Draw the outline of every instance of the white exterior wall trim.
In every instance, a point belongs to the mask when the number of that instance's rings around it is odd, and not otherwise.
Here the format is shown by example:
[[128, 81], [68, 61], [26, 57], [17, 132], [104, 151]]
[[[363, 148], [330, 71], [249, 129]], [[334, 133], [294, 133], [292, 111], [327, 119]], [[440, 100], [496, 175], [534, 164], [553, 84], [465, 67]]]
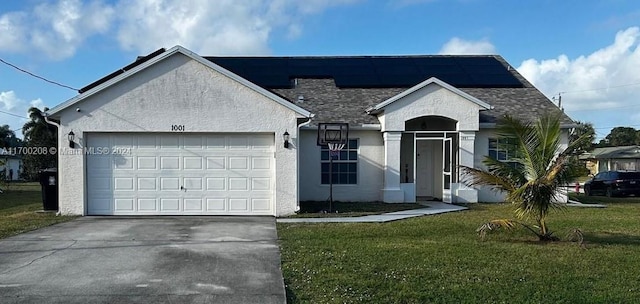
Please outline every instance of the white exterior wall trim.
[[56, 114], [105, 89], [175, 54], [180, 53], [232, 79], [257, 92], [290, 109], [304, 117], [310, 118], [314, 116], [312, 113], [272, 93], [267, 90], [212, 62], [181, 46], [177, 45], [153, 58], [97, 86], [82, 94], [76, 96], [66, 101], [50, 110], [45, 113], [49, 116], [56, 117]]
[[485, 102], [468, 94], [441, 80], [435, 77], [432, 77], [410, 88], [403, 92], [388, 99], [377, 105], [366, 110], [370, 114], [374, 114], [376, 113], [388, 105], [400, 99], [413, 93], [418, 90], [431, 84], [436, 84], [466, 99], [477, 104], [482, 108], [487, 109], [492, 109], [492, 106]]

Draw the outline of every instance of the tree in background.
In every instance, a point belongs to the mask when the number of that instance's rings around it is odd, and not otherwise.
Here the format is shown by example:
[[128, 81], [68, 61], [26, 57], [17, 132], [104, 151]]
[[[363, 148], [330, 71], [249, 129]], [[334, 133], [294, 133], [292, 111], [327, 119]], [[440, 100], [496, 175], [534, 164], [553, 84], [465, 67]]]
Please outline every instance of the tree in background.
[[[44, 147], [48, 148], [53, 147], [57, 147], [57, 127], [46, 122], [44, 118], [44, 113], [49, 109], [44, 107], [44, 112], [35, 107], [31, 107], [28, 111], [30, 120], [24, 125], [22, 130], [24, 137], [24, 143], [25, 147], [39, 148]], [[32, 154], [23, 155], [24, 168], [23, 172], [25, 180], [36, 180], [40, 170], [48, 168], [57, 167], [57, 154], [43, 153], [34, 153]], [[40, 149], [33, 149], [32, 151], [46, 152], [50, 150]]]
[[22, 141], [18, 138], [15, 135], [15, 131], [11, 130], [10, 126], [5, 124], [6, 125], [0, 126], [0, 148], [17, 147], [21, 145]]
[[603, 139], [599, 142], [598, 146], [602, 147], [625, 146], [636, 145], [640, 144], [640, 138], [639, 136], [640, 132], [630, 127], [617, 127], [612, 129], [610, 133]]
[[576, 153], [581, 153], [591, 151], [594, 147], [594, 142], [596, 137], [596, 133], [593, 124], [586, 122], [582, 122], [578, 121], [577, 126], [571, 134], [570, 133], [569, 140], [570, 142], [574, 142], [580, 139], [580, 144], [575, 147]]

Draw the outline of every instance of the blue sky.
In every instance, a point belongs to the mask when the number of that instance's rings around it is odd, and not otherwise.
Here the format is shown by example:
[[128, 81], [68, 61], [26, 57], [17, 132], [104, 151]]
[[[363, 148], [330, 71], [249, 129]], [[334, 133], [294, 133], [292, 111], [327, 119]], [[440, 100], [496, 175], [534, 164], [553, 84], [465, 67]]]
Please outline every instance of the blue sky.
[[[415, 54], [500, 54], [550, 98], [562, 93], [562, 105], [570, 116], [576, 120], [593, 123], [600, 139], [616, 126], [630, 126], [640, 130], [640, 2], [632, 0], [586, 1], [569, 0], [565, 1], [413, 0], [278, 0], [270, 1], [248, 0], [109, 0], [25, 0], [0, 2], [0, 58], [34, 73], [75, 88], [80, 88], [154, 50], [179, 44], [203, 55], [382, 55]], [[76, 95], [74, 91], [47, 83], [17, 71], [5, 65], [0, 65], [0, 124], [8, 124], [19, 132], [29, 105], [52, 107]]]

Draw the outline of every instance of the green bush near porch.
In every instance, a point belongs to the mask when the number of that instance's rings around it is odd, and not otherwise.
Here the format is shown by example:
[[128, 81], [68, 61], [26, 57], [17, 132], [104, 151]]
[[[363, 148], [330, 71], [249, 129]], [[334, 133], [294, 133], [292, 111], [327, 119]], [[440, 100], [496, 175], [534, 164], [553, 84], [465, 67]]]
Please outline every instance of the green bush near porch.
[[567, 242], [539, 242], [536, 237], [522, 230], [506, 231], [491, 234], [482, 242], [474, 230], [489, 218], [508, 218], [512, 216], [512, 206], [505, 204], [484, 204], [470, 205], [471, 210], [381, 224], [360, 223], [356, 224], [278, 224], [278, 232], [281, 242], [282, 263], [289, 303], [633, 303], [640, 297], [640, 204], [626, 203], [622, 200], [605, 208], [568, 208], [565, 212], [555, 213], [548, 220], [560, 238], [576, 227], [584, 232], [584, 245]]

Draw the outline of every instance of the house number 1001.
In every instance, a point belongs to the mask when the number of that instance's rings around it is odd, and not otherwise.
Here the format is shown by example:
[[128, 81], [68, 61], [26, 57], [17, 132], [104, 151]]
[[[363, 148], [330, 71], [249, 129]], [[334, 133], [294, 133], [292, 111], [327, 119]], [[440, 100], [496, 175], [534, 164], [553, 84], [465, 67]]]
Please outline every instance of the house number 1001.
[[180, 132], [185, 131], [185, 126], [183, 125], [171, 125], [171, 131], [173, 131]]

